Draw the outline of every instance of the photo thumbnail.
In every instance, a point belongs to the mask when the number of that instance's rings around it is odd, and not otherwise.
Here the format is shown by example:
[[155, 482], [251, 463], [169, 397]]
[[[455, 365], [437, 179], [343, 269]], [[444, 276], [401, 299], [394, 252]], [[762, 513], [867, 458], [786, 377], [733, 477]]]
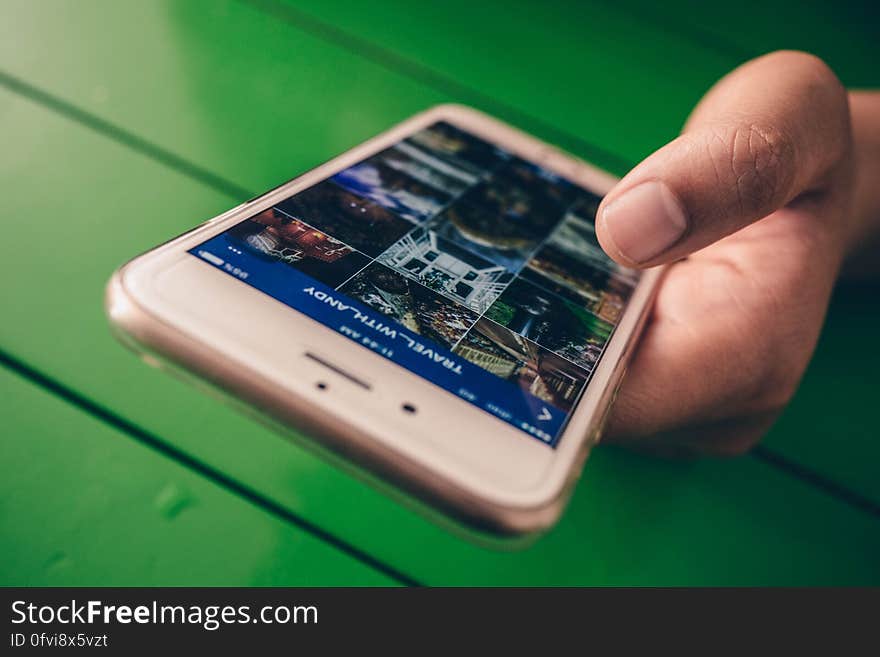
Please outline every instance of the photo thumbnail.
[[239, 224], [228, 231], [228, 235], [253, 254], [264, 259], [282, 262], [330, 286], [337, 286], [370, 262], [369, 258], [351, 247], [303, 222], [289, 217], [274, 208], [270, 208], [256, 216]]
[[457, 169], [465, 171], [479, 179], [495, 169], [509, 158], [509, 154], [489, 143], [462, 131], [446, 122], [439, 122], [408, 137], [404, 142], [412, 144], [428, 151]]
[[638, 279], [638, 272], [617, 265], [604, 252], [597, 241], [593, 219], [600, 200], [598, 196], [583, 193], [583, 199], [575, 204], [551, 236], [531, 258], [521, 272], [520, 276], [547, 289], [584, 308], [603, 319], [613, 323], [617, 322]]
[[350, 193], [332, 182], [324, 181], [277, 204], [277, 208], [284, 213], [315, 227], [373, 257], [378, 255], [412, 228], [412, 224], [373, 202]]
[[416, 224], [431, 218], [443, 209], [453, 197], [448, 193], [420, 182], [403, 172], [390, 167], [375, 156], [365, 161], [354, 165], [334, 175], [332, 180], [348, 191], [373, 201], [402, 217]]
[[571, 410], [588, 378], [587, 372], [529, 340], [482, 317], [453, 351], [464, 359], [501, 378], [516, 384], [523, 390], [567, 412]]
[[475, 312], [378, 263], [374, 262], [343, 285], [339, 290], [389, 317], [394, 319], [410, 330], [450, 348], [462, 337], [479, 317]]
[[612, 325], [581, 307], [568, 301], [541, 287], [521, 278], [517, 278], [504, 291], [486, 313], [486, 317], [591, 371], [613, 329]]
[[602, 197], [591, 192], [581, 189], [576, 200], [570, 208], [570, 212], [585, 221], [594, 224]]
[[492, 216], [475, 212], [460, 201], [448, 207], [445, 211], [429, 222], [426, 226], [440, 237], [511, 271], [520, 269], [537, 243], [531, 239], [509, 234], [504, 235], [493, 229], [503, 222], [481, 222], [481, 218]]
[[433, 231], [423, 227], [409, 233], [383, 253], [377, 261], [435, 291], [458, 302], [479, 313], [485, 312], [513, 277], [509, 271], [440, 237]]
[[432, 221], [430, 226], [443, 237], [513, 271], [518, 270], [530, 255], [552, 232], [562, 219], [570, 194], [568, 183], [561, 182], [557, 185], [542, 179], [539, 185], [537, 169], [517, 160], [512, 160], [482, 183], [467, 192]]
[[602, 249], [596, 237], [594, 220], [601, 197], [585, 193], [583, 198], [571, 207], [547, 244], [563, 251], [573, 258], [577, 258], [590, 265], [614, 272], [617, 278], [635, 285], [638, 279], [638, 273], [634, 270], [623, 267], [614, 262]]
[[452, 165], [446, 161], [418, 147], [403, 141], [378, 154], [376, 159], [393, 169], [409, 176], [416, 180], [451, 196], [458, 196], [479, 181], [479, 177], [470, 172]]
[[513, 157], [493, 174], [494, 178], [510, 186], [518, 187], [524, 190], [534, 199], [536, 207], [547, 208], [548, 213], [566, 209], [573, 204], [582, 190], [557, 174], [540, 166], [517, 157]]
[[550, 246], [545, 246], [530, 260], [525, 268], [520, 271], [519, 278], [545, 289], [613, 324], [619, 320], [632, 289], [629, 283], [621, 280], [613, 273], [587, 265]]

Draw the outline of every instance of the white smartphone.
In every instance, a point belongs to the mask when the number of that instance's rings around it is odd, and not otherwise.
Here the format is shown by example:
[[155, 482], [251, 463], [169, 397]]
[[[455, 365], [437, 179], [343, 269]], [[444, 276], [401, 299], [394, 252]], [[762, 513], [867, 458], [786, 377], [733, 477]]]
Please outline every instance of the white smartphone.
[[496, 535], [534, 534], [557, 521], [591, 446], [596, 442], [651, 304], [660, 271], [640, 273], [617, 266], [600, 249], [594, 233], [595, 209], [616, 178], [484, 114], [464, 106], [444, 105], [430, 109], [309, 172], [227, 212], [129, 262], [114, 273], [107, 290], [107, 312], [118, 334], [153, 364], [178, 366], [307, 439], [314, 446], [466, 525]]

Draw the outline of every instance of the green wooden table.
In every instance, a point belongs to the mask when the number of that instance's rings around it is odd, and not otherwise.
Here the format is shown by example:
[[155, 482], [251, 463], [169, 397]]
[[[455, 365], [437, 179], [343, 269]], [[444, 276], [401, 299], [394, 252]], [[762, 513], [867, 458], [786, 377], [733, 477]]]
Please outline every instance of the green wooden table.
[[531, 547], [518, 553], [493, 551], [464, 542], [201, 393], [142, 364], [112, 339], [102, 312], [102, 284], [124, 259], [312, 166], [425, 107], [445, 100], [468, 103], [500, 116], [618, 173], [676, 134], [690, 107], [715, 79], [742, 60], [777, 47], [805, 47], [826, 58], [849, 85], [878, 85], [880, 75], [873, 66], [878, 12], [868, 6], [806, 2], [793, 15], [781, 0], [739, 2], [733, 15], [699, 2], [586, 2], [364, 2], [5, 0], [0, 7], [0, 193], [4, 238], [0, 243], [3, 320], [0, 324], [0, 382], [3, 435], [0, 441], [0, 525], [3, 553], [0, 583], [41, 585], [256, 584], [880, 584], [880, 433], [874, 411], [880, 360], [874, 347], [878, 309], [872, 288], [838, 291], [814, 362], [795, 401], [758, 452], [730, 461], [660, 462], [606, 447], [596, 450], [561, 524]]

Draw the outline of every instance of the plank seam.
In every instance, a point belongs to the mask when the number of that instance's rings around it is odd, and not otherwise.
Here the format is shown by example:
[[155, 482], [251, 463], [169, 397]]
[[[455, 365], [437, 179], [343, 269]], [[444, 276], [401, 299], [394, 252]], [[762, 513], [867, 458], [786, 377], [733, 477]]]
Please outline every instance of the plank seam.
[[117, 125], [103, 119], [20, 79], [0, 69], [0, 84], [8, 90], [61, 115], [99, 134], [125, 146], [150, 159], [166, 167], [170, 168], [215, 190], [240, 201], [254, 196], [255, 192], [248, 189], [141, 137]]
[[282, 6], [271, 0], [238, 0], [274, 19], [292, 26], [335, 47], [340, 48], [366, 59], [390, 72], [416, 82], [453, 98], [459, 98], [488, 109], [493, 113], [507, 117], [513, 122], [541, 133], [562, 146], [582, 153], [587, 159], [597, 161], [620, 173], [632, 169], [633, 163], [616, 154], [516, 107], [473, 88], [427, 66], [321, 20], [288, 5]]
[[873, 516], [880, 517], [880, 505], [861, 493], [844, 486], [780, 453], [763, 445], [757, 445], [749, 451], [750, 455], [762, 462], [778, 470], [786, 473], [822, 491], [828, 495]]
[[225, 489], [248, 501], [269, 514], [293, 525], [369, 567], [406, 586], [422, 586], [418, 581], [348, 542], [284, 507], [231, 477], [202, 463], [195, 458], [163, 441], [151, 433], [113, 412], [103, 407], [61, 383], [5, 352], [0, 349], [0, 363], [24, 378], [52, 393], [91, 416], [130, 436], [140, 443], [185, 466]]

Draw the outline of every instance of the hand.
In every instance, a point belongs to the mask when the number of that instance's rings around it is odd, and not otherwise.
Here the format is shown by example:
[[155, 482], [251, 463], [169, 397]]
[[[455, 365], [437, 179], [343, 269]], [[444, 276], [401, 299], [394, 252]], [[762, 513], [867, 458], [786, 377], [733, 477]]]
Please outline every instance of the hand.
[[605, 251], [619, 263], [636, 268], [671, 263], [661, 286], [650, 321], [625, 380], [605, 434], [610, 441], [634, 444], [656, 453], [740, 454], [756, 443], [790, 400], [814, 350], [832, 289], [853, 235], [854, 152], [847, 93], [833, 72], [816, 57], [797, 52], [778, 52], [749, 62], [722, 79], [698, 104], [680, 137], [641, 162], [604, 198], [597, 215], [597, 235]]

